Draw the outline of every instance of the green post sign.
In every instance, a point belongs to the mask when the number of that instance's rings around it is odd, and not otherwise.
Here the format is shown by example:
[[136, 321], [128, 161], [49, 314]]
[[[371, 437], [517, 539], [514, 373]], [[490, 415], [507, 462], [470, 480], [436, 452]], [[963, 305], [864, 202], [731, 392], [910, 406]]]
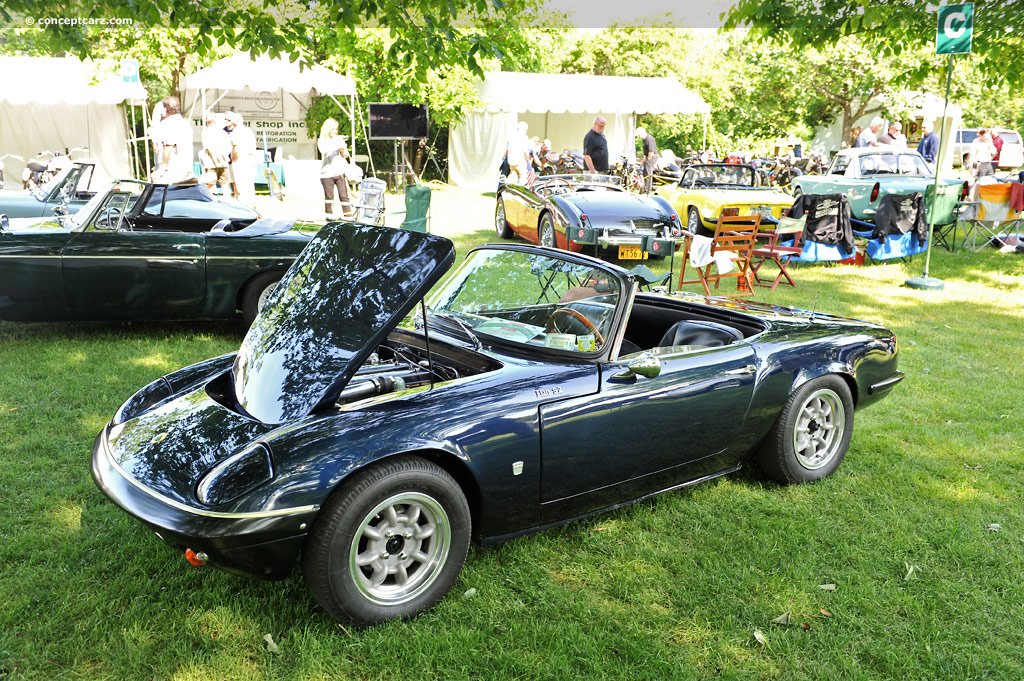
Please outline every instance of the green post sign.
[[948, 5], [940, 7], [938, 13], [938, 26], [936, 42], [936, 54], [963, 54], [971, 52], [973, 25], [973, 4]]

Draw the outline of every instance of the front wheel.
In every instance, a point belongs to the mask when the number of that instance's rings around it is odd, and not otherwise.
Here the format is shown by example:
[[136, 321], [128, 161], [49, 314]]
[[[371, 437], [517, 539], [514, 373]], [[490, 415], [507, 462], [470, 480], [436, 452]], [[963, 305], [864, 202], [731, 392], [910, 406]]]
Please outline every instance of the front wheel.
[[467, 500], [455, 480], [439, 466], [418, 457], [406, 456], [392, 459], [359, 472], [330, 498], [317, 520], [303, 550], [302, 567], [307, 587], [316, 600], [336, 619], [365, 627], [392, 619], [412, 617], [436, 604], [452, 588], [465, 562], [471, 533], [471, 518]]
[[497, 202], [495, 217], [495, 228], [498, 238], [505, 239], [510, 239], [513, 235], [513, 231], [508, 223], [503, 199], [499, 195]]
[[698, 229], [702, 226], [702, 222], [697, 207], [691, 207], [688, 209], [687, 228], [691, 233], [697, 233]]
[[854, 406], [849, 388], [843, 379], [833, 374], [808, 381], [793, 393], [759, 450], [758, 461], [767, 475], [778, 482], [785, 484], [811, 482], [827, 477], [837, 469], [844, 457], [850, 443], [854, 421]]
[[551, 215], [546, 213], [540, 220], [539, 229], [539, 241], [541, 246], [552, 248], [557, 248], [557, 243], [554, 225]]

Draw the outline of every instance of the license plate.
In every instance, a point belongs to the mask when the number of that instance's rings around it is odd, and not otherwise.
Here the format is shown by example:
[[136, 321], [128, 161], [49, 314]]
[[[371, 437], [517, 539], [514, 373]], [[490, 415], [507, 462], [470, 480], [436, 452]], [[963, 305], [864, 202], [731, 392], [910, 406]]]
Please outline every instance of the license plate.
[[759, 216], [763, 218], [771, 217], [772, 211], [770, 207], [759, 206], [751, 209], [751, 214]]
[[624, 260], [647, 259], [648, 255], [640, 246], [619, 246], [618, 253], [618, 259]]

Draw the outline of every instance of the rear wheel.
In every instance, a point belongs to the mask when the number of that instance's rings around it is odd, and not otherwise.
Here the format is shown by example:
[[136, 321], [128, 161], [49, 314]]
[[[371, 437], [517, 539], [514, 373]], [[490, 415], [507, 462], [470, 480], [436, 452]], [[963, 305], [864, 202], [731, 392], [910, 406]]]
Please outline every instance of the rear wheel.
[[783, 484], [812, 482], [826, 477], [835, 471], [843, 460], [851, 439], [854, 420], [854, 408], [849, 388], [843, 379], [833, 374], [808, 381], [793, 393], [758, 452], [759, 463], [768, 476]]
[[247, 325], [251, 325], [257, 315], [266, 304], [281, 278], [282, 274], [278, 273], [265, 273], [257, 276], [250, 282], [243, 293], [242, 302], [243, 317]]
[[412, 617], [437, 603], [453, 586], [465, 562], [470, 538], [471, 520], [468, 502], [455, 480], [439, 466], [416, 456], [394, 458], [355, 474], [325, 505], [303, 547], [302, 568], [307, 587], [316, 600], [336, 619], [358, 625], [370, 625], [392, 619]]
[[499, 195], [497, 202], [495, 217], [495, 228], [498, 238], [505, 239], [510, 239], [513, 235], [513, 231], [509, 225], [506, 216], [504, 203], [503, 199]]

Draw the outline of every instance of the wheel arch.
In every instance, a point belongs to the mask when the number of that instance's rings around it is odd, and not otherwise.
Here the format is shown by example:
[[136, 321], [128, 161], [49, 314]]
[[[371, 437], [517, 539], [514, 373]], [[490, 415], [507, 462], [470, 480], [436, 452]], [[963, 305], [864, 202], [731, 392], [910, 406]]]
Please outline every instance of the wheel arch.
[[859, 402], [858, 386], [851, 366], [840, 363], [832, 363], [832, 364], [809, 368], [800, 371], [795, 377], [790, 389], [790, 395], [796, 392], [800, 387], [814, 379], [829, 375], [837, 376], [844, 381], [849, 390], [855, 410], [858, 406]]
[[259, 271], [252, 274], [239, 286], [236, 292], [236, 309], [241, 310], [243, 305], [245, 294], [254, 281], [268, 274], [276, 274], [280, 279], [288, 269], [286, 268], [274, 268]]

